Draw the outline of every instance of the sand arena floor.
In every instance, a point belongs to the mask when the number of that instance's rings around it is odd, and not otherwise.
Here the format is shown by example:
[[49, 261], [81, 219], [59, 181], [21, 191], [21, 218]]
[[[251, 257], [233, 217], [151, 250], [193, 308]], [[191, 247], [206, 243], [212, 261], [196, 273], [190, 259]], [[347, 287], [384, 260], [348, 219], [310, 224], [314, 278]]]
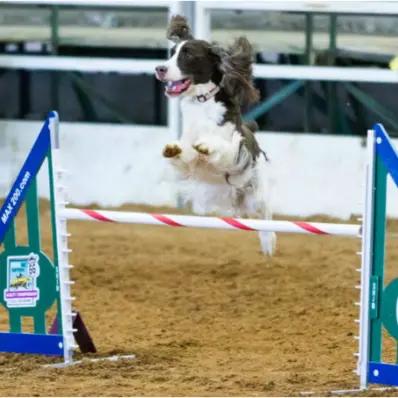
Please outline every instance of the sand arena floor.
[[[333, 237], [310, 237], [302, 235], [279, 235], [278, 250], [274, 258], [266, 258], [260, 252], [256, 234], [231, 231], [173, 229], [160, 227], [70, 222], [71, 239], [74, 286], [75, 306], [81, 312], [98, 348], [96, 357], [136, 353], [137, 359], [114, 362], [86, 362], [64, 369], [44, 368], [40, 365], [50, 362], [48, 358], [0, 354], [0, 395], [191, 395], [295, 395], [308, 391], [321, 395], [335, 389], [357, 388], [357, 377], [353, 374], [357, 308], [352, 304], [358, 299], [358, 291], [353, 288], [358, 279], [359, 258], [355, 253], [359, 248], [359, 240]], [[389, 240], [389, 260], [396, 261], [398, 253], [394, 240]], [[45, 246], [49, 246], [49, 233], [47, 227], [43, 231]], [[49, 213], [44, 209], [46, 222]], [[369, 395], [380, 395], [379, 391]]]

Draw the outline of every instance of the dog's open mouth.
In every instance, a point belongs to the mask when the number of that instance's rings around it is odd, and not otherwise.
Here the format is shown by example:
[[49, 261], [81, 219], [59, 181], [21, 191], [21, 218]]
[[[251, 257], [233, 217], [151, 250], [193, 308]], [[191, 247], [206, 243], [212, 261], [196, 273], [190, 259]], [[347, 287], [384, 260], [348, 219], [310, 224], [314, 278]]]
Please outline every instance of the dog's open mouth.
[[173, 81], [168, 81], [166, 85], [166, 93], [170, 96], [177, 96], [181, 94], [187, 90], [190, 86], [192, 82], [188, 79], [181, 79], [183, 80]]

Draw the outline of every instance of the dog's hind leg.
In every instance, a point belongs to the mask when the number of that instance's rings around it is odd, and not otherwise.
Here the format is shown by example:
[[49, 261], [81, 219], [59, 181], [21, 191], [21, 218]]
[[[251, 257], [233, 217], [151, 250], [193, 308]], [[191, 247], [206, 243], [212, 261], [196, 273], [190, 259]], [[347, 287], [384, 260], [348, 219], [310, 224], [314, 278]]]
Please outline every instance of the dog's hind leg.
[[[243, 206], [245, 210], [244, 216], [250, 218], [254, 216], [261, 219], [266, 220], [272, 220], [272, 213], [270, 209], [267, 204], [261, 189], [258, 189], [261, 187], [257, 187], [256, 191], [250, 194], [245, 196], [245, 200]], [[260, 242], [261, 250], [264, 254], [271, 256], [275, 253], [277, 238], [275, 232], [263, 231], [259, 231], [258, 234]]]
[[276, 244], [277, 238], [275, 233], [273, 232], [268, 232], [260, 231], [258, 235], [259, 235], [259, 238], [262, 251], [265, 254], [271, 256], [274, 254], [276, 248]]
[[[274, 253], [276, 249], [277, 237], [275, 232], [259, 231], [258, 235], [259, 237], [261, 248], [263, 253], [267, 255], [272, 256]], [[267, 219], [272, 219], [270, 218], [264, 218]]]
[[[272, 220], [272, 215], [271, 192], [272, 188], [267, 180], [265, 167], [264, 163], [259, 162], [257, 172], [258, 172], [257, 179], [256, 202], [258, 211], [261, 217], [266, 220]], [[275, 232], [261, 231], [258, 233], [262, 252], [265, 254], [271, 256], [273, 255], [276, 249], [277, 237]]]
[[[254, 215], [257, 218], [265, 220], [272, 220], [272, 215], [271, 192], [272, 189], [267, 173], [266, 165], [263, 159], [260, 159], [255, 166], [255, 174], [251, 182], [252, 189], [250, 194], [246, 195], [244, 206], [249, 217]], [[267, 255], [271, 256], [275, 253], [277, 238], [275, 232], [269, 231], [259, 231], [258, 234], [262, 252]]]

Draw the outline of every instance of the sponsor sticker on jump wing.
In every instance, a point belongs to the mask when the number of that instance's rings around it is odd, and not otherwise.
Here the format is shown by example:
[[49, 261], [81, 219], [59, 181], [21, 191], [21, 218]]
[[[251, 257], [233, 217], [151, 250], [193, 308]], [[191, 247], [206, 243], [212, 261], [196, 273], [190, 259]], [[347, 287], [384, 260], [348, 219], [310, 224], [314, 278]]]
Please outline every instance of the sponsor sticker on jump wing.
[[37, 284], [37, 279], [40, 273], [39, 260], [39, 256], [33, 252], [25, 256], [7, 256], [7, 285], [4, 291], [4, 299], [8, 308], [16, 308], [35, 307], [40, 294]]

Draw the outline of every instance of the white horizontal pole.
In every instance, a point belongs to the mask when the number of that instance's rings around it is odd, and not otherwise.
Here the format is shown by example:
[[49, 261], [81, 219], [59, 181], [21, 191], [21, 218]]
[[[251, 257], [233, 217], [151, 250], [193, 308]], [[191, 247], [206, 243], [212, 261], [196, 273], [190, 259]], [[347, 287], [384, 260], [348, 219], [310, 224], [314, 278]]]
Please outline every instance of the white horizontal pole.
[[323, 235], [336, 235], [343, 236], [360, 237], [361, 231], [361, 226], [353, 224], [343, 224], [323, 223], [296, 221], [281, 221], [254, 219], [243, 219], [227, 217], [218, 217], [196, 216], [130, 212], [66, 208], [60, 212], [60, 216], [68, 220], [76, 220], [106, 222], [137, 224], [159, 225], [175, 227], [186, 227], [237, 230], [304, 234]]
[[[14, 55], [0, 55], [0, 68], [18, 69], [39, 70], [77, 71], [90, 73], [97, 72], [109, 73], [140, 74], [153, 74], [155, 67], [166, 61], [161, 59], [152, 60], [138, 59], [120, 59], [59, 56], [36, 56]], [[398, 83], [398, 72], [394, 71], [375, 68], [338, 67], [301, 66], [279, 65], [270, 65], [254, 64], [254, 74], [256, 78], [275, 79], [291, 79], [304, 80], [337, 81], [371, 82], [380, 83]]]
[[[347, 2], [341, 1], [340, 2], [323, 0], [319, 1], [289, 1], [285, 2], [277, 1], [248, 1], [244, 2], [238, 1], [200, 1], [200, 6], [206, 9], [225, 9], [248, 10], [281, 11], [290, 12], [309, 12], [332, 13], [365, 14], [398, 14], [398, 4], [392, 1]], [[115, 8], [116, 7], [169, 7], [173, 2], [169, 1], [155, 0], [143, 0], [139, 1], [135, 0], [1, 0], [0, 3], [4, 4], [29, 5], [55, 5], [66, 6], [103, 7]]]
[[254, 77], [272, 79], [291, 79], [304, 80], [327, 81], [343, 81], [364, 82], [387, 83], [398, 83], [398, 72], [385, 69], [375, 68], [343, 67], [306, 66], [274, 65], [270, 65], [254, 64]]
[[209, 10], [227, 10], [231, 9], [240, 10], [256, 10], [270, 11], [301, 12], [328, 13], [353, 14], [383, 14], [398, 15], [398, 3], [394, 1], [337, 1], [319, 0], [317, 1], [244, 1], [201, 1], [197, 3], [201, 8]]
[[79, 71], [80, 72], [110, 72], [132, 74], [143, 74], [141, 73], [153, 74], [156, 66], [166, 61], [164, 60], [126, 59], [122, 59], [83, 57], [55, 56], [18, 56], [0, 55], [0, 68], [39, 70]]

